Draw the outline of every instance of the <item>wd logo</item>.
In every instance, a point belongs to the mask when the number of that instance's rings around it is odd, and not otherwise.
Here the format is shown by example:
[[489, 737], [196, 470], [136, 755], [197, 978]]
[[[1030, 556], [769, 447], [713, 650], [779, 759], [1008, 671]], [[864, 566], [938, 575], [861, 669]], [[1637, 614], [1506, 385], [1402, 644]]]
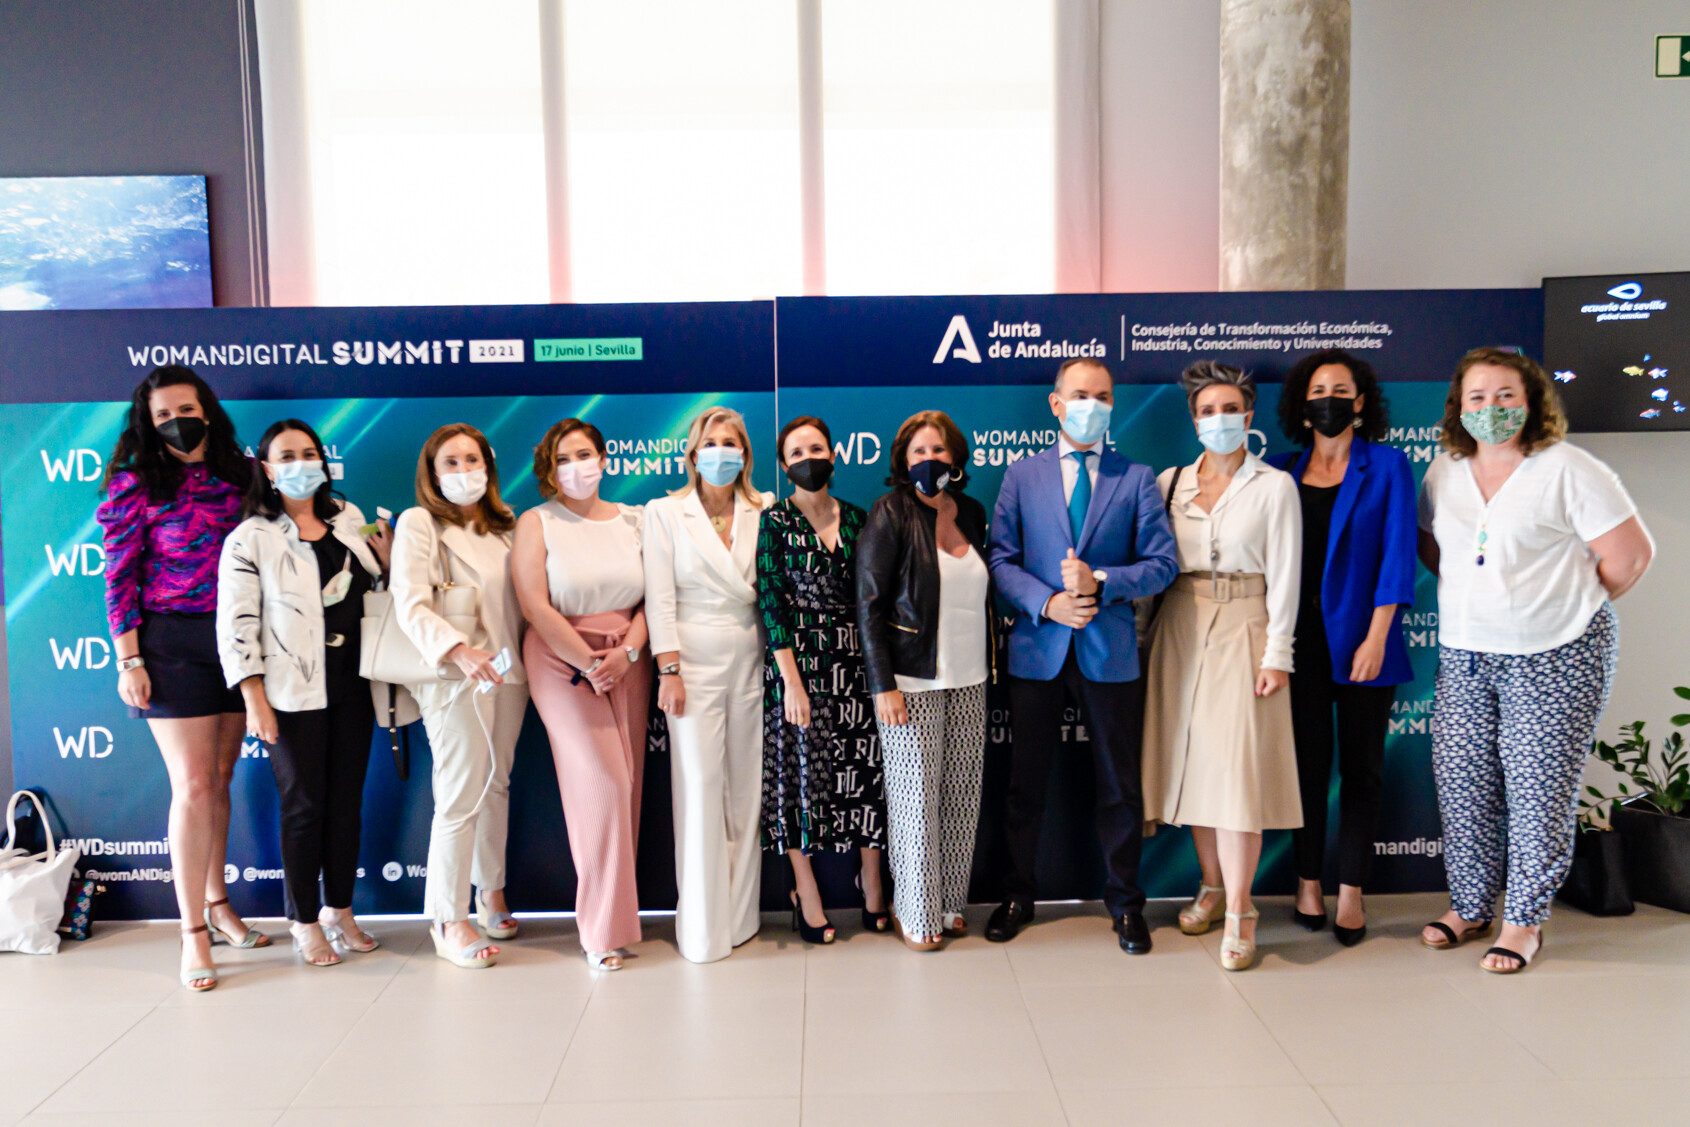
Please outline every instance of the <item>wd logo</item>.
[[106, 668], [111, 662], [111, 645], [106, 639], [95, 637], [76, 638], [74, 646], [61, 647], [53, 637], [49, 641], [56, 667], [61, 670], [66, 668], [94, 670]]
[[103, 459], [97, 451], [90, 449], [73, 449], [62, 459], [53, 459], [46, 450], [40, 451], [48, 481], [77, 481], [86, 482], [99, 480], [103, 472]]
[[63, 553], [55, 552], [53, 545], [44, 545], [52, 576], [71, 575], [97, 576], [105, 573], [106, 557], [102, 544], [87, 543], [72, 546]]
[[842, 465], [869, 465], [878, 461], [882, 450], [881, 441], [873, 432], [857, 432], [841, 443], [835, 443], [836, 460]]
[[939, 347], [933, 358], [933, 363], [940, 364], [951, 358], [959, 358], [975, 364], [982, 363], [981, 356], [968, 324], [964, 315], [958, 314], [952, 318]]
[[111, 755], [114, 748], [113, 734], [107, 728], [100, 726], [86, 726], [77, 730], [74, 736], [65, 736], [57, 726], [52, 729], [61, 759], [76, 758], [102, 759]]

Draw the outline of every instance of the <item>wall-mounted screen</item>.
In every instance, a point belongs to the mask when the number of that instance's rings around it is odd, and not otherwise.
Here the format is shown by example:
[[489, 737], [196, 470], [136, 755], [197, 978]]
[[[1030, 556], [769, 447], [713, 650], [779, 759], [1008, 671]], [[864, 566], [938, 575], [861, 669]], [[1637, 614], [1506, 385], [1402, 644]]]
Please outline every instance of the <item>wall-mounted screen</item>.
[[1690, 276], [1690, 272], [1553, 278], [1544, 279], [1544, 362], [1556, 382], [1574, 431], [1603, 432], [1690, 430]]
[[201, 175], [147, 176], [0, 178], [0, 309], [11, 310], [211, 307], [212, 290], [206, 180]]

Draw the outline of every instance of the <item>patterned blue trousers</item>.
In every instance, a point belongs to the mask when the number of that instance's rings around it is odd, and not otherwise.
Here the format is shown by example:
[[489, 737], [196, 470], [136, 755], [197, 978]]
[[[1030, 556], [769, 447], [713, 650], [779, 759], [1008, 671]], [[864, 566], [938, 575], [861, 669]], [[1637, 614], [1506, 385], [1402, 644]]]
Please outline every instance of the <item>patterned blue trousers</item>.
[[1618, 655], [1618, 623], [1610, 605], [1604, 603], [1581, 638], [1549, 651], [1524, 655], [1492, 654], [1440, 647], [1433, 717], [1433, 766], [1443, 827], [1443, 852], [1453, 909], [1465, 920], [1490, 920], [1506, 877], [1505, 922], [1527, 928], [1542, 923], [1571, 863], [1576, 822], [1576, 795], [1596, 726], [1609, 698]]

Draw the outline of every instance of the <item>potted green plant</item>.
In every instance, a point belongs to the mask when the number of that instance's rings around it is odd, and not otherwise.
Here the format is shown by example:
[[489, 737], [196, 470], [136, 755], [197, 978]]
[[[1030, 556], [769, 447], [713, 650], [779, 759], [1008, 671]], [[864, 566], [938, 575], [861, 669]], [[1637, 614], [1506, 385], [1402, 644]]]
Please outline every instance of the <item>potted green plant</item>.
[[[1661, 740], [1658, 750], [1644, 733], [1644, 722], [1638, 721], [1621, 728], [1622, 738], [1618, 744], [1596, 743], [1597, 757], [1620, 773], [1615, 794], [1605, 795], [1594, 787], [1587, 787], [1594, 815], [1606, 809], [1612, 826], [1622, 840], [1631, 895], [1639, 901], [1690, 914], [1690, 754], [1681, 731], [1674, 731]], [[1690, 725], [1690, 712], [1670, 717], [1674, 729]], [[1679, 698], [1690, 701], [1690, 686], [1673, 689]]]

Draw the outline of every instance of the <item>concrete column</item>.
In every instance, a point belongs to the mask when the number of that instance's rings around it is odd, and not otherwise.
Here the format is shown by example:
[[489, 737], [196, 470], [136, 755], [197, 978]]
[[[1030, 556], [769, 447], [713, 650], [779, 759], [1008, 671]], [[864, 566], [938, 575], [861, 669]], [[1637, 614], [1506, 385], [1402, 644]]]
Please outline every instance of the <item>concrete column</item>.
[[1220, 242], [1222, 291], [1343, 289], [1345, 281], [1351, 5], [1348, 0], [1223, 0], [1220, 42]]

